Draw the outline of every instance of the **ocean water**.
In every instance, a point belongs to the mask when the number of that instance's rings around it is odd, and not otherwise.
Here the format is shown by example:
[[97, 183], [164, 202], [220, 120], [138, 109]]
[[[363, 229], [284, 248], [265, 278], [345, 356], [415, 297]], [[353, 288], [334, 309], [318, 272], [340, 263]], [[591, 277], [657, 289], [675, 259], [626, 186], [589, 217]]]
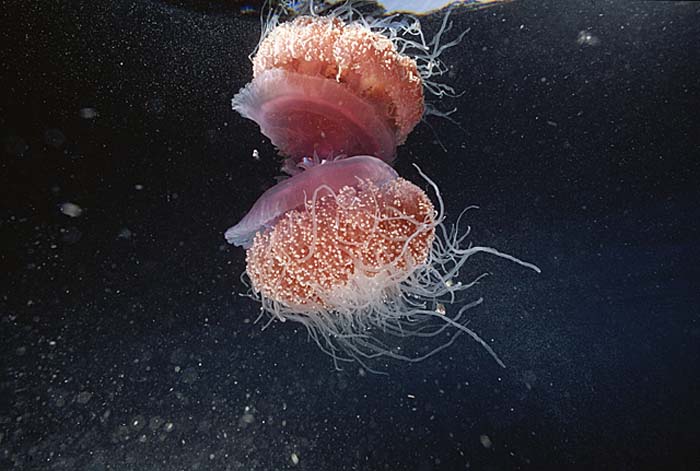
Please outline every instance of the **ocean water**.
[[[439, 185], [452, 222], [468, 204], [481, 208], [468, 214], [474, 243], [493, 246], [538, 264], [541, 275], [486, 256], [475, 257], [463, 276], [490, 273], [464, 300], [483, 297], [485, 303], [469, 312], [469, 325], [498, 352], [505, 370], [467, 336], [420, 364], [387, 362], [380, 376], [351, 363], [338, 372], [298, 324], [273, 322], [263, 331], [257, 303], [243, 296], [244, 251], [226, 244], [222, 235], [280, 175], [274, 149], [254, 124], [230, 110], [230, 98], [252, 77], [248, 55], [260, 39], [259, 11], [213, 2], [98, 2], [4, 2], [0, 35], [0, 277], [0, 468], [10, 470], [307, 470], [698, 469], [700, 325], [699, 211], [700, 143], [700, 7], [696, 2], [517, 1], [476, 11], [453, 11], [453, 34], [469, 29], [462, 42], [444, 54], [449, 70], [443, 80], [464, 94], [437, 102], [456, 122], [429, 116], [399, 149], [395, 167], [405, 179], [421, 182], [415, 163]], [[421, 20], [427, 33], [438, 30], [439, 14]]]

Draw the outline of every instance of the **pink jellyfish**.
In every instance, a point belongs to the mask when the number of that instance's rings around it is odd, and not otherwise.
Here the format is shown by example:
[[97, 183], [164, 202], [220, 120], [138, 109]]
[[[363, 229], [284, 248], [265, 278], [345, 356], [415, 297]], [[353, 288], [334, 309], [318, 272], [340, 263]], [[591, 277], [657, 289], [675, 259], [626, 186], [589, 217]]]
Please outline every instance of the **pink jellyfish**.
[[[301, 16], [287, 23], [271, 21], [253, 59], [254, 79], [233, 98], [233, 108], [256, 122], [286, 159], [285, 170], [292, 175], [264, 193], [239, 223], [226, 231], [227, 241], [245, 248], [250, 293], [274, 319], [297, 321], [306, 327], [311, 338], [337, 362], [355, 360], [368, 367], [369, 360], [386, 357], [419, 362], [451, 344], [461, 332], [473, 337], [503, 366], [493, 349], [464, 323], [463, 314], [481, 299], [447, 312], [459, 293], [471, 287], [480, 277], [464, 282], [458, 280], [460, 271], [470, 257], [483, 251], [540, 271], [536, 266], [489, 247], [464, 246], [465, 234], [459, 232], [459, 224], [446, 228], [440, 190], [423, 172], [419, 172], [433, 190], [438, 208], [421, 188], [399, 176], [388, 164], [425, 112], [423, 88], [439, 95], [452, 91], [448, 86], [432, 83], [429, 78], [445, 70], [438, 57], [444, 48], [438, 41], [447, 24], [447, 16], [435, 41], [425, 44], [417, 20], [394, 22], [385, 19], [369, 22], [347, 5], [330, 16]], [[389, 339], [413, 336], [429, 338], [448, 332], [447, 340], [421, 354], [412, 355], [392, 346]], [[406, 50], [419, 51], [411, 56], [405, 54]]]
[[337, 156], [367, 154], [390, 162], [395, 156], [396, 146], [402, 144], [424, 113], [423, 84], [415, 60], [399, 53], [391, 40], [359, 23], [346, 24], [338, 17], [302, 16], [274, 28], [261, 43], [253, 60], [254, 79], [233, 98], [233, 108], [259, 124], [261, 130], [283, 154], [297, 162], [304, 157], [315, 154], [324, 159], [333, 159]]

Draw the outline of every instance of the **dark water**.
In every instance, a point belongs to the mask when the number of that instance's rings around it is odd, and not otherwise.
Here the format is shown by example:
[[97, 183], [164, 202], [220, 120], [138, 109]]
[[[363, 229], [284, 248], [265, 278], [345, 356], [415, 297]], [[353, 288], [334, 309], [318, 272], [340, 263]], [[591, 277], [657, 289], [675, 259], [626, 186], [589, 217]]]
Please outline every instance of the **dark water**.
[[475, 242], [501, 248], [540, 265], [541, 276], [486, 257], [473, 261], [472, 275], [486, 269], [493, 274], [473, 292], [487, 301], [472, 312], [470, 326], [490, 342], [509, 367], [501, 370], [483, 350], [466, 338], [432, 359], [415, 365], [388, 364], [389, 377], [362, 373], [352, 365], [340, 373], [297, 326], [277, 323], [261, 333], [255, 303], [239, 296], [244, 253], [223, 243], [222, 231], [238, 220], [278, 173], [271, 146], [255, 126], [229, 110], [230, 98], [251, 76], [247, 55], [259, 38], [257, 17], [236, 15], [235, 8], [178, 8], [159, 2], [7, 2], [0, 13], [1, 130], [0, 317], [2, 372], [0, 378], [0, 469], [75, 470], [306, 470], [698, 469], [700, 298], [698, 179], [700, 175], [700, 8], [696, 2], [523, 2], [455, 16], [457, 30], [471, 28], [463, 43], [444, 57], [452, 68], [447, 81], [466, 93], [444, 107], [457, 106], [460, 127], [436, 118], [419, 126], [399, 152], [397, 170], [417, 182], [416, 163], [440, 185], [452, 218], [468, 203], [482, 206], [471, 218]]

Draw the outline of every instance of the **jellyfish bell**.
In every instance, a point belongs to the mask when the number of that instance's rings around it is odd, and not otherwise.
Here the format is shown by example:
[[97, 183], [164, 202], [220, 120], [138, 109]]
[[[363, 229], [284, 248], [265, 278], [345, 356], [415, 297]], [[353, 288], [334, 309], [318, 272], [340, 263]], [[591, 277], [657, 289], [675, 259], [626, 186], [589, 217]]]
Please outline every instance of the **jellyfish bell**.
[[380, 188], [386, 183], [399, 177], [394, 169], [376, 158], [369, 156], [354, 156], [354, 157], [329, 161], [308, 161], [303, 167], [304, 171], [282, 181], [268, 190], [255, 202], [253, 206], [240, 222], [225, 232], [225, 238], [229, 243], [246, 248], [250, 247], [257, 233], [274, 225], [280, 217], [293, 210], [301, 208], [312, 198], [318, 199], [329, 193], [338, 193], [343, 187], [354, 187], [361, 181], [368, 181]]
[[[482, 345], [499, 364], [503, 364], [491, 347], [466, 326], [462, 318], [468, 308], [478, 304], [480, 300], [462, 306], [455, 312], [447, 307], [458, 302], [458, 294], [473, 286], [480, 277], [460, 282], [460, 272], [471, 257], [479, 253], [489, 253], [539, 271], [535, 266], [489, 247], [463, 246], [466, 235], [444, 225], [444, 210], [438, 187], [419, 170], [435, 195], [437, 207], [420, 187], [398, 176], [388, 164], [372, 156], [357, 156], [312, 165], [264, 193], [241, 222], [226, 232], [228, 241], [246, 247], [246, 276], [251, 290], [249, 295], [262, 303], [262, 313], [269, 313], [272, 319], [300, 322], [323, 351], [331, 355], [335, 362], [357, 361], [373, 372], [372, 360], [388, 357], [410, 361], [420, 361], [450, 345], [460, 333], [466, 333]], [[447, 333], [447, 341], [440, 342], [426, 353], [415, 355], [402, 353], [391, 340], [409, 337], [435, 337]]]
[[326, 158], [342, 154], [371, 154], [388, 161], [394, 160], [396, 144], [396, 137], [387, 121], [379, 115], [371, 104], [354, 95], [344, 87], [331, 80], [278, 70], [264, 71], [235, 97], [234, 108], [244, 116], [258, 123], [262, 131], [281, 152], [295, 162], [312, 153]]
[[287, 180], [293, 184], [274, 194], [264, 200], [275, 199], [289, 190], [296, 193], [305, 186], [299, 206], [284, 213], [269, 229], [257, 232], [247, 253], [247, 271], [254, 289], [286, 311], [320, 314], [328, 310], [348, 313], [358, 306], [381, 302], [386, 285], [399, 283], [418, 265], [425, 261], [434, 236], [435, 210], [427, 195], [418, 187], [399, 177], [388, 165], [373, 157], [354, 157], [319, 166]]
[[324, 159], [341, 154], [353, 155], [369, 154], [387, 161], [393, 160], [396, 149], [420, 120], [424, 110], [422, 81], [415, 60], [399, 53], [391, 40], [359, 23], [345, 24], [339, 17], [301, 16], [291, 21], [277, 25], [262, 40], [253, 59], [254, 79], [233, 98], [232, 105], [241, 115], [254, 121], [283, 155], [298, 161], [304, 156], [315, 153]]

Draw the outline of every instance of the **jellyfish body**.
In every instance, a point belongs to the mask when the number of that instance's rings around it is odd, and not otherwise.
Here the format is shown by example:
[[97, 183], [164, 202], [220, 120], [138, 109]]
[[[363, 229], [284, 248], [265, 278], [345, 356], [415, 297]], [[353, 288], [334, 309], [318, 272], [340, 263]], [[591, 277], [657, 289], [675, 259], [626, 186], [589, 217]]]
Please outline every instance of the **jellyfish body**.
[[[426, 261], [434, 237], [435, 209], [426, 194], [418, 187], [396, 175], [388, 165], [372, 157], [354, 157], [324, 165], [303, 173], [300, 177], [308, 175], [315, 181], [320, 180], [315, 173], [333, 174], [331, 184], [320, 184], [302, 200], [302, 205], [284, 213], [269, 230], [258, 232], [247, 254], [247, 271], [255, 290], [263, 296], [298, 312], [319, 314], [331, 309], [349, 311], [351, 306], [381, 303], [384, 290], [404, 280], [413, 269]], [[364, 176], [361, 167], [367, 160], [374, 167], [371, 174], [379, 174], [380, 178]], [[353, 175], [354, 181], [334, 186], [339, 175]]]
[[[469, 258], [479, 253], [488, 253], [539, 271], [535, 266], [489, 247], [462, 246], [468, 232], [460, 233], [458, 226], [444, 227], [443, 203], [437, 186], [421, 172], [439, 202], [437, 209], [423, 190], [397, 175], [389, 165], [371, 156], [357, 156], [315, 165], [273, 187], [264, 194], [240, 223], [227, 231], [226, 238], [247, 248], [245, 275], [250, 284], [250, 296], [262, 303], [262, 311], [281, 321], [293, 321], [302, 324], [321, 349], [331, 355], [337, 367], [341, 361], [358, 361], [369, 370], [377, 372], [371, 365], [378, 358], [388, 357], [413, 362], [428, 358], [453, 343], [464, 332], [478, 342], [500, 365], [505, 366], [490, 346], [463, 322], [464, 313], [482, 300], [465, 304], [449, 317], [445, 307], [455, 303], [460, 293], [472, 287], [483, 275], [478, 275], [466, 283], [458, 279]], [[432, 338], [443, 335], [445, 340], [419, 354], [406, 354], [392, 345], [391, 339], [410, 337]]]
[[400, 54], [391, 40], [359, 24], [346, 24], [337, 17], [302, 16], [276, 27], [263, 39], [253, 60], [254, 79], [232, 99], [233, 108], [257, 123], [263, 132], [279, 150], [281, 154], [298, 163], [303, 157], [315, 154], [322, 158], [331, 159], [339, 155], [371, 155], [386, 161], [394, 160], [397, 145], [401, 145], [424, 113], [422, 81], [415, 61], [410, 57]]

